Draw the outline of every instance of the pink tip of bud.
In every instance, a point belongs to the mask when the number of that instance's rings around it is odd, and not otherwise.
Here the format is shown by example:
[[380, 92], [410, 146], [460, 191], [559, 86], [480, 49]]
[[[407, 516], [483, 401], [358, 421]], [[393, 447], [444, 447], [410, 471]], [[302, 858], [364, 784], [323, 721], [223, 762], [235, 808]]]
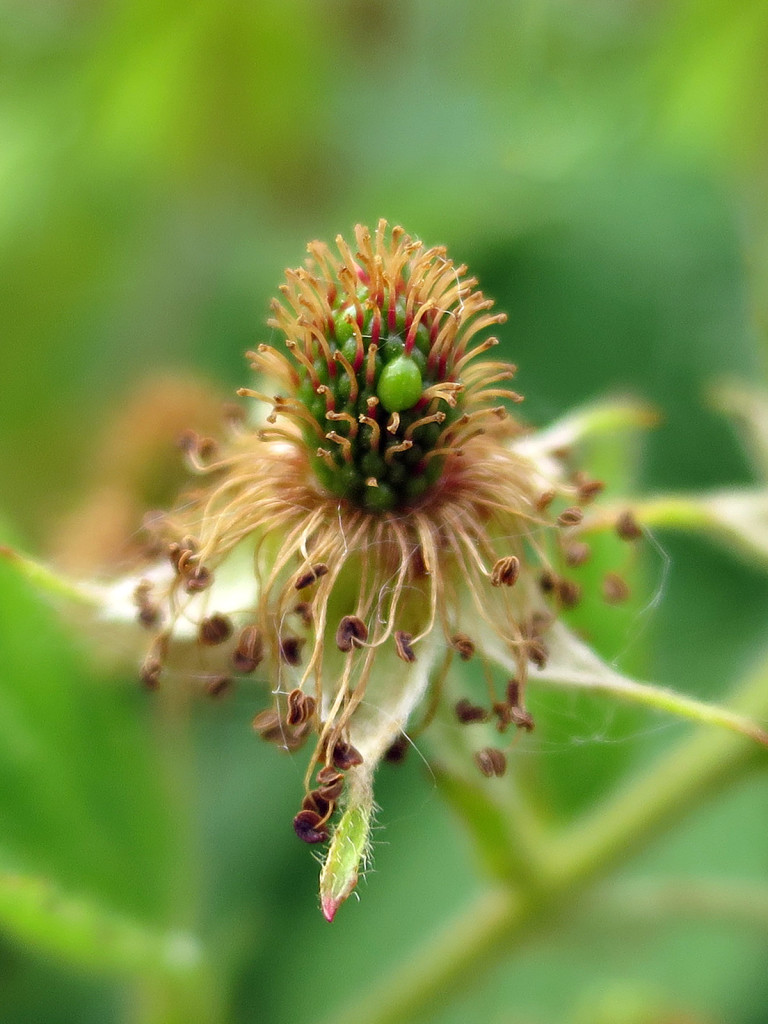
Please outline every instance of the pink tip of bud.
[[321, 898], [321, 907], [323, 915], [330, 924], [333, 921], [336, 914], [344, 899], [337, 899], [328, 895]]

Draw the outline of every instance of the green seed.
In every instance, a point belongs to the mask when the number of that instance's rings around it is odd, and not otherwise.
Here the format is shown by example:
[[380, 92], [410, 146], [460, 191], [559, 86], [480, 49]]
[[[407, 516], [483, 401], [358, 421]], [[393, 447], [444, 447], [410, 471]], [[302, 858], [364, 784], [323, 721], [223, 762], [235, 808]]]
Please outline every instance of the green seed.
[[398, 412], [412, 407], [421, 397], [423, 386], [421, 373], [416, 362], [408, 356], [402, 355], [389, 362], [382, 370], [377, 387], [377, 395], [384, 409], [389, 412]]

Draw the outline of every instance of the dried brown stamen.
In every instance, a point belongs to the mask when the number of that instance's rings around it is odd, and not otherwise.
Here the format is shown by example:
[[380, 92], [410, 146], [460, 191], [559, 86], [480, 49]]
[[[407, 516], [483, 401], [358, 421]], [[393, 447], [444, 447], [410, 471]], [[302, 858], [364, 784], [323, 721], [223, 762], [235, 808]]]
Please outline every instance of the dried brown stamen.
[[416, 661], [416, 655], [411, 646], [412, 634], [402, 631], [396, 631], [394, 636], [397, 654], [403, 661], [411, 663]]
[[155, 690], [158, 688], [163, 666], [162, 661], [157, 657], [150, 655], [144, 661], [140, 670], [140, 678], [145, 687], [150, 690]]
[[489, 778], [503, 776], [506, 770], [506, 757], [502, 751], [496, 748], [488, 747], [480, 750], [475, 753], [474, 758], [475, 762], [483, 775]]
[[236, 649], [233, 654], [232, 661], [234, 669], [241, 674], [248, 674], [254, 671], [263, 659], [263, 641], [261, 633], [256, 626], [251, 625], [246, 627], [241, 631]]
[[308, 628], [312, 625], [313, 619], [312, 605], [308, 602], [304, 601], [296, 604], [293, 610], [296, 615], [298, 615], [301, 620], [303, 625]]
[[389, 763], [397, 764], [402, 762], [405, 758], [408, 752], [410, 745], [408, 738], [402, 733], [389, 747], [384, 755], [384, 759]]
[[305, 796], [302, 802], [302, 810], [310, 810], [314, 811], [324, 820], [329, 816], [333, 808], [332, 802], [319, 790], [313, 790]]
[[456, 633], [450, 639], [450, 643], [453, 648], [459, 655], [462, 661], [467, 661], [471, 659], [475, 652], [475, 646], [472, 640], [466, 634]]
[[367, 641], [368, 635], [368, 630], [363, 620], [356, 616], [349, 615], [342, 618], [337, 629], [336, 636], [336, 643], [339, 650], [346, 653], [356, 647], [360, 646]]
[[304, 638], [289, 636], [285, 636], [280, 638], [278, 643], [280, 656], [284, 662], [295, 667], [301, 664], [301, 652], [305, 642]]
[[494, 565], [492, 570], [490, 579], [492, 586], [497, 587], [502, 586], [513, 586], [518, 578], [520, 570], [520, 559], [513, 555], [498, 560]]
[[558, 583], [558, 578], [551, 570], [547, 569], [540, 574], [539, 581], [539, 585], [543, 593], [551, 593], [556, 590]]
[[288, 696], [288, 709], [286, 717], [287, 723], [292, 726], [296, 726], [301, 725], [310, 720], [315, 711], [316, 703], [314, 698], [304, 694], [302, 690], [297, 688], [291, 691]]
[[574, 481], [577, 487], [579, 500], [583, 503], [588, 503], [604, 491], [605, 485], [603, 481], [589, 478], [583, 473], [579, 472], [574, 475]]
[[258, 713], [252, 721], [252, 728], [264, 739], [269, 741], [281, 735], [282, 731], [282, 723], [279, 715], [274, 708], [268, 708]]
[[302, 590], [314, 583], [328, 573], [329, 567], [324, 563], [317, 563], [308, 570], [299, 575], [295, 581], [294, 586], [296, 590]]
[[160, 618], [160, 612], [157, 604], [151, 599], [151, 595], [153, 588], [153, 584], [147, 580], [142, 580], [135, 589], [134, 594], [134, 601], [138, 609], [138, 619], [140, 624], [148, 628], [151, 628], [157, 625]]
[[230, 620], [226, 616], [219, 614], [215, 614], [201, 620], [198, 629], [198, 638], [200, 643], [206, 646], [213, 646], [218, 645], [226, 641], [232, 635], [232, 625]]
[[184, 537], [181, 542], [172, 542], [168, 547], [168, 556], [171, 564], [175, 571], [180, 575], [184, 573], [190, 558], [197, 552], [198, 548], [196, 540], [190, 537]]
[[206, 682], [205, 691], [208, 696], [214, 698], [223, 697], [232, 690], [233, 682], [230, 677], [223, 675], [219, 675], [211, 678]]
[[481, 706], [472, 704], [467, 698], [461, 698], [455, 705], [455, 713], [458, 720], [463, 724], [488, 721], [488, 711]]
[[557, 518], [557, 524], [561, 527], [567, 528], [579, 525], [583, 519], [583, 511], [575, 506], [564, 509]]
[[631, 510], [625, 510], [617, 519], [615, 528], [618, 535], [621, 539], [631, 541], [639, 539], [643, 536], [643, 530]]
[[189, 593], [194, 593], [206, 590], [213, 583], [213, 574], [208, 568], [202, 565], [197, 565], [188, 573], [184, 573], [184, 588]]
[[520, 683], [514, 678], [508, 681], [507, 688], [507, 704], [509, 708], [509, 722], [518, 728], [529, 732], [534, 729], [534, 721], [532, 716], [522, 705], [521, 700]]
[[630, 588], [624, 579], [615, 572], [609, 572], [604, 576], [602, 589], [604, 600], [610, 604], [618, 604], [627, 600], [630, 596]]
[[363, 764], [363, 758], [357, 749], [350, 744], [339, 740], [334, 747], [332, 757], [333, 763], [336, 768], [341, 771], [346, 771], [351, 768]]
[[556, 492], [553, 490], [547, 490], [538, 497], [535, 503], [535, 507], [538, 512], [543, 512], [547, 510], [556, 497]]
[[578, 541], [574, 541], [567, 545], [564, 550], [564, 560], [569, 567], [578, 567], [584, 564], [589, 560], [591, 553], [591, 549], [587, 543]]
[[336, 772], [334, 780], [319, 786], [318, 791], [324, 798], [330, 802], [335, 802], [343, 792], [345, 780], [343, 774]]
[[339, 780], [343, 783], [344, 775], [331, 765], [326, 765], [318, 771], [316, 779], [321, 786], [332, 786]]
[[314, 844], [328, 841], [328, 832], [320, 816], [316, 811], [305, 809], [297, 814], [293, 821], [294, 829], [298, 838], [307, 843]]
[[561, 579], [557, 582], [556, 591], [557, 597], [563, 608], [573, 608], [580, 602], [581, 598], [582, 589], [580, 585], [572, 580]]
[[513, 720], [512, 709], [506, 702], [495, 702], [492, 706], [493, 712], [497, 719], [497, 728], [499, 732], [505, 732]]

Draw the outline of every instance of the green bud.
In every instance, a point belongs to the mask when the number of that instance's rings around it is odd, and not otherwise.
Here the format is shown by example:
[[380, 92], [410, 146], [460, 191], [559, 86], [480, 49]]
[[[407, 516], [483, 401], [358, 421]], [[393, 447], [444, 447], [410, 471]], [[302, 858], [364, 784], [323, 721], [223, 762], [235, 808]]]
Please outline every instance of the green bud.
[[340, 906], [351, 894], [356, 886], [360, 870], [368, 850], [373, 798], [367, 789], [365, 799], [348, 807], [342, 816], [334, 832], [320, 878], [320, 893], [322, 913], [330, 923]]

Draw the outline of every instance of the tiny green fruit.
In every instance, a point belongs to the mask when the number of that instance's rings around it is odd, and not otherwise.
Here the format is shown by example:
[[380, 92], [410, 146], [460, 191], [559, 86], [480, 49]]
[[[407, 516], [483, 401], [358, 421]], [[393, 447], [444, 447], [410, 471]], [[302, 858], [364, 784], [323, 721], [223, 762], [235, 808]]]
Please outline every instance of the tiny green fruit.
[[415, 360], [406, 354], [397, 357], [387, 364], [381, 372], [376, 392], [380, 402], [387, 412], [398, 412], [411, 408], [421, 397], [423, 389], [423, 384], [421, 372]]

